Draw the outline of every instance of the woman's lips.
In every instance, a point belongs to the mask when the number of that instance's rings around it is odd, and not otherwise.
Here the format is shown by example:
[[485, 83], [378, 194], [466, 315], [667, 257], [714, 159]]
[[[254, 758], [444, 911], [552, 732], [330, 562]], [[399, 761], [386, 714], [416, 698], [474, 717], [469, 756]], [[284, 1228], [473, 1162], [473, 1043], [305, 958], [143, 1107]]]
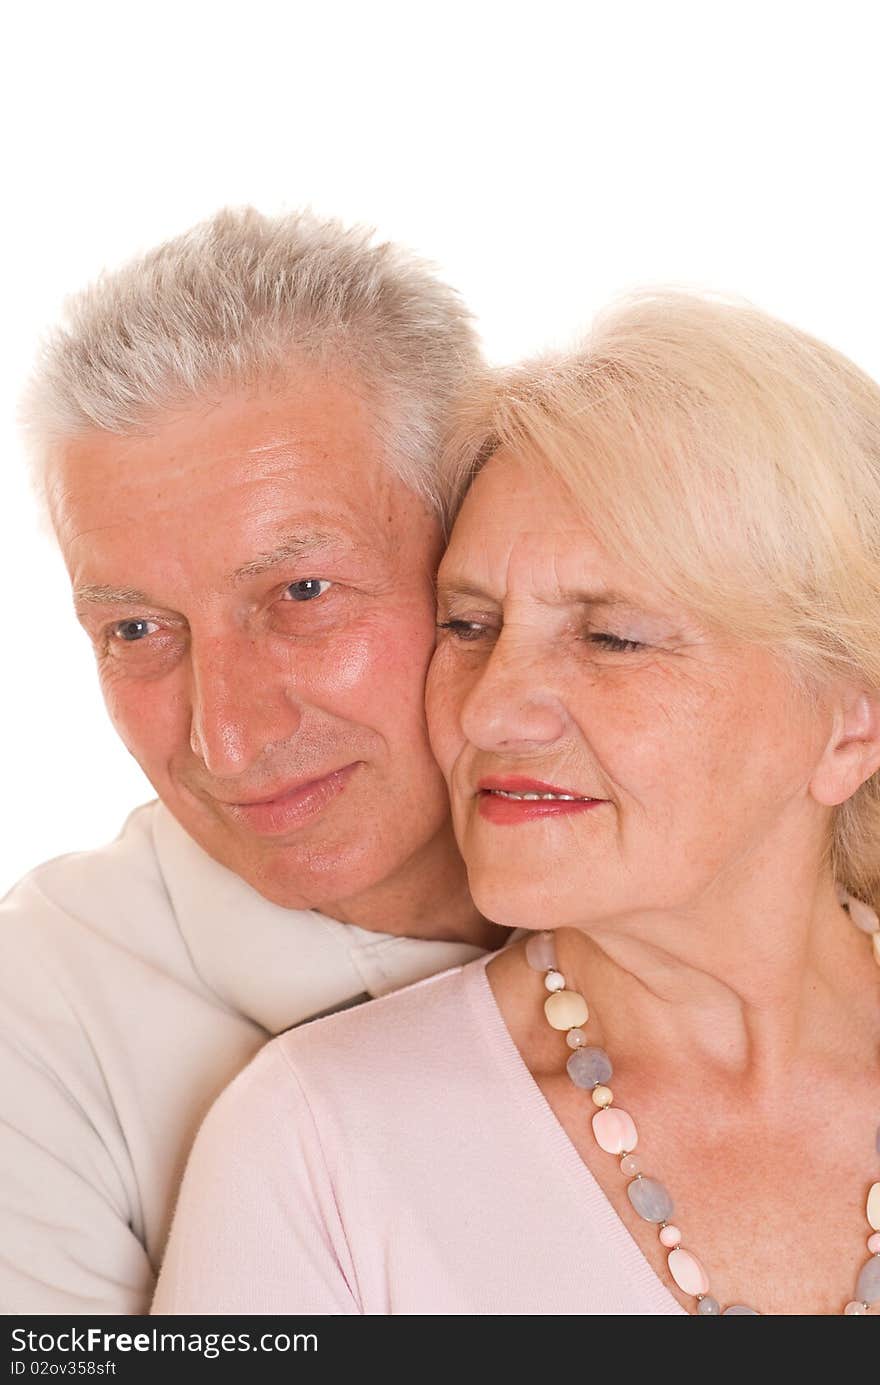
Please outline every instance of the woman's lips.
[[570, 789], [520, 777], [505, 776], [481, 780], [478, 789], [478, 810], [483, 818], [497, 825], [515, 825], [533, 820], [581, 813], [600, 806], [606, 801], [589, 797]]
[[282, 835], [296, 828], [318, 814], [345, 789], [351, 776], [359, 764], [355, 762], [319, 778], [302, 783], [271, 798], [255, 802], [225, 803], [221, 805], [222, 811], [237, 823], [262, 836]]

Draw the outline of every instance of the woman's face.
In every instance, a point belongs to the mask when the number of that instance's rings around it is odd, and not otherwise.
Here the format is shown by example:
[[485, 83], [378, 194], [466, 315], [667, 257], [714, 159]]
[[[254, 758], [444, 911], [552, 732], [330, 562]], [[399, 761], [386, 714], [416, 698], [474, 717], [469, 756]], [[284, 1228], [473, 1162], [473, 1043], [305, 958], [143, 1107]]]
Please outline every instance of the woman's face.
[[459, 516], [439, 574], [439, 641], [427, 684], [431, 742], [450, 789], [455, 829], [477, 904], [488, 917], [509, 925], [531, 927], [576, 925], [637, 910], [683, 908], [724, 894], [724, 884], [812, 839], [820, 845], [828, 814], [810, 797], [809, 781], [831, 733], [831, 713], [797, 692], [782, 663], [770, 652], [710, 634], [652, 584], [639, 580], [601, 545], [601, 515], [588, 529], [554, 479], [499, 452], [478, 476]]

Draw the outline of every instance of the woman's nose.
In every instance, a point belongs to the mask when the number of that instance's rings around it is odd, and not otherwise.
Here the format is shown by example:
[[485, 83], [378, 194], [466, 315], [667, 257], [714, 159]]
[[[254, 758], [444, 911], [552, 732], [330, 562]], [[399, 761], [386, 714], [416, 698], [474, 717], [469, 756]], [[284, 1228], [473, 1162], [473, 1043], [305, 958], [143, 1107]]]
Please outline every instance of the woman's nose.
[[569, 723], [564, 704], [548, 677], [548, 669], [528, 648], [515, 648], [501, 636], [476, 680], [470, 687], [461, 708], [461, 724], [463, 733], [472, 744], [486, 751], [525, 751], [551, 746], [566, 733]]

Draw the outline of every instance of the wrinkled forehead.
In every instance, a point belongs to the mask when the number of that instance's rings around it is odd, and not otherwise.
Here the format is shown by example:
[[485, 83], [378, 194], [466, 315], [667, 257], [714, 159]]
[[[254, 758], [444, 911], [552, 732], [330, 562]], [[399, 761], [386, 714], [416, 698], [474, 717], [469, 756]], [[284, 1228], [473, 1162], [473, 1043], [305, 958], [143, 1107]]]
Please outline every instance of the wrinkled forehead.
[[440, 580], [454, 582], [475, 571], [517, 574], [527, 579], [531, 573], [535, 582], [552, 583], [608, 564], [610, 558], [601, 542], [601, 521], [587, 516], [549, 469], [521, 459], [502, 449], [491, 458], [475, 478], [458, 513], [441, 567]]
[[46, 477], [49, 508], [62, 548], [126, 531], [149, 534], [159, 543], [167, 537], [228, 539], [233, 532], [306, 522], [322, 527], [319, 516], [374, 538], [390, 526], [405, 525], [415, 498], [394, 472], [376, 438], [369, 412], [357, 397], [326, 382], [326, 388], [289, 399], [279, 394], [233, 396], [192, 407], [128, 438], [95, 431], [57, 448]]

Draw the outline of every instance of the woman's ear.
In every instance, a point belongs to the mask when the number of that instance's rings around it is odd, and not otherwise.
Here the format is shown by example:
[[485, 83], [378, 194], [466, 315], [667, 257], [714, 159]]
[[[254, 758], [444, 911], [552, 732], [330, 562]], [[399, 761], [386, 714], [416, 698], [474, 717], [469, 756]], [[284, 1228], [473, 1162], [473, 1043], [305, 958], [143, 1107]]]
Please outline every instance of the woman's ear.
[[880, 766], [880, 696], [861, 689], [849, 688], [841, 695], [834, 709], [832, 733], [809, 784], [810, 793], [818, 803], [828, 806], [836, 806], [849, 799]]

